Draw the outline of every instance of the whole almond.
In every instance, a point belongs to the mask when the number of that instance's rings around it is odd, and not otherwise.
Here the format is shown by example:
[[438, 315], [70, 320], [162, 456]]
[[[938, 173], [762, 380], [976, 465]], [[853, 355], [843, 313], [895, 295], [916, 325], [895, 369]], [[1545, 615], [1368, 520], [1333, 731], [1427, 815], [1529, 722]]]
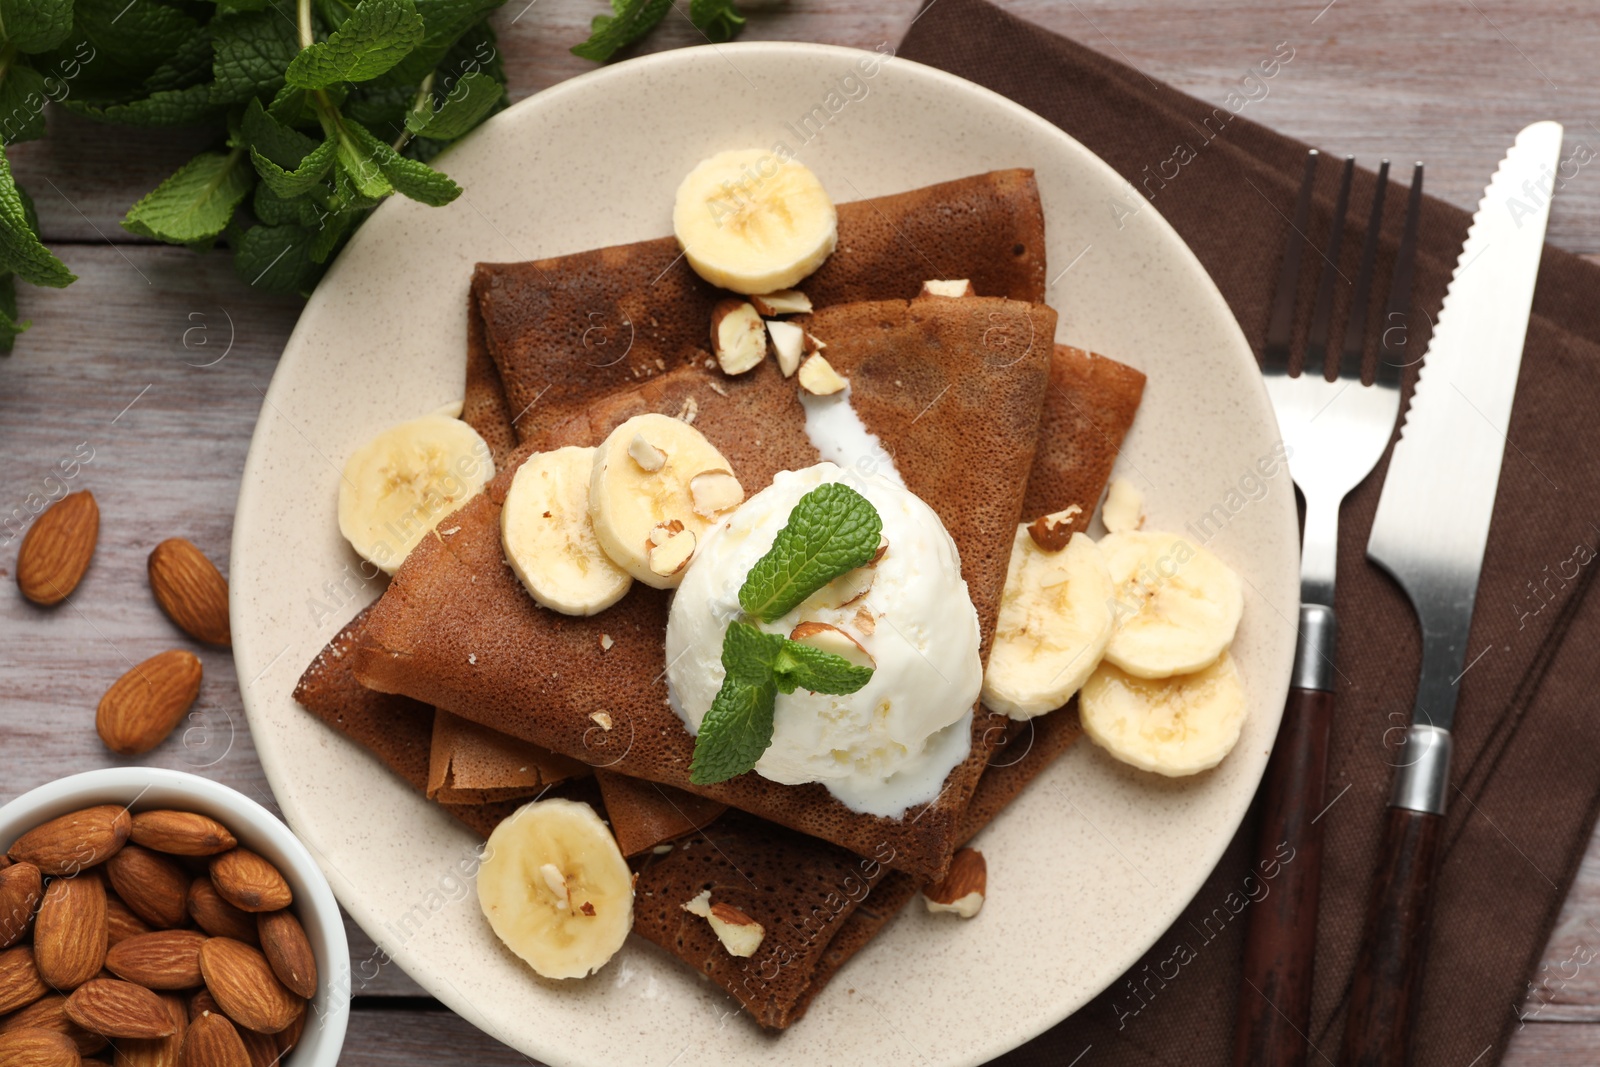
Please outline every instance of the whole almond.
[[208, 1011], [218, 1014], [222, 1014], [221, 1008], [208, 990], [203, 988], [190, 995], [187, 1007], [187, 1016], [191, 1022], [198, 1017]]
[[16, 841], [7, 852], [14, 861], [32, 863], [46, 876], [72, 875], [106, 860], [125, 844], [131, 831], [131, 817], [125, 808], [115, 805], [104, 805], [73, 812], [40, 825]]
[[252, 1062], [247, 1049], [238, 1031], [229, 1019], [221, 1015], [208, 1012], [191, 1021], [184, 1043], [182, 1061], [185, 1067], [252, 1067]]
[[272, 1035], [278, 1050], [280, 1058], [286, 1056], [299, 1042], [304, 1032], [308, 1012], [306, 1003], [302, 1002], [294, 1020], [287, 1028]]
[[255, 853], [242, 848], [236, 848], [211, 859], [210, 876], [217, 890], [224, 900], [247, 912], [277, 911], [292, 904], [292, 892], [284, 878], [270, 862]]
[[140, 663], [119, 678], [102, 697], [97, 709], [96, 728], [103, 742], [111, 751], [124, 755], [142, 755], [159, 745], [183, 718], [198, 696], [203, 672], [199, 659], [191, 652], [176, 649], [160, 653]]
[[207, 857], [237, 846], [236, 838], [222, 824], [206, 816], [190, 812], [158, 810], [138, 813], [132, 817], [131, 841], [140, 846], [168, 854], [192, 857]]
[[189, 1021], [184, 999], [176, 994], [166, 993], [159, 996], [176, 1028], [175, 1032], [167, 1037], [152, 1039], [124, 1039], [117, 1042], [114, 1062], [117, 1067], [183, 1067], [182, 1051], [188, 1028]]
[[41, 1029], [61, 1034], [72, 1040], [79, 1054], [83, 1056], [93, 1055], [106, 1047], [108, 1043], [104, 1037], [90, 1033], [77, 1026], [65, 1014], [66, 997], [59, 994], [51, 994], [20, 1011], [0, 1021], [0, 1035], [19, 1029]]
[[147, 924], [130, 910], [113, 892], [107, 892], [109, 945], [113, 946], [131, 937], [151, 932], [153, 928]]
[[254, 945], [260, 941], [253, 915], [237, 908], [223, 899], [209, 877], [202, 876], [195, 879], [188, 890], [187, 903], [189, 913], [199, 927], [212, 936], [227, 937]]
[[114, 979], [95, 979], [79, 987], [68, 998], [65, 1011], [69, 1019], [86, 1030], [111, 1038], [157, 1038], [171, 1036], [177, 1032], [177, 1025], [164, 1002], [153, 992], [133, 983]]
[[200, 948], [206, 940], [206, 935], [193, 930], [161, 930], [125, 940], [110, 950], [105, 961], [106, 968], [119, 977], [157, 991], [187, 990], [199, 988], [203, 983], [199, 962]]
[[106, 870], [118, 895], [133, 913], [157, 929], [168, 929], [185, 925], [188, 916], [186, 899], [190, 878], [174, 860], [136, 845], [128, 845], [106, 862]]
[[238, 1032], [248, 1054], [251, 1067], [273, 1067], [281, 1058], [274, 1035], [263, 1034], [245, 1029], [239, 1029]]
[[158, 602], [171, 619], [189, 635], [201, 641], [225, 647], [231, 646], [228, 600], [228, 585], [214, 564], [190, 541], [180, 538], [172, 538], [158, 544], [148, 557], [148, 577], [153, 592]]
[[108, 928], [105, 886], [96, 870], [76, 876], [53, 879], [45, 891], [35, 923], [34, 946], [36, 967], [47, 984], [61, 991], [73, 990], [94, 978], [104, 966], [108, 945]]
[[42, 893], [42, 877], [38, 868], [30, 863], [18, 863], [0, 870], [0, 951], [17, 943], [27, 933]]
[[24, 538], [17, 557], [17, 581], [22, 594], [37, 605], [48, 606], [59, 603], [72, 593], [88, 569], [96, 547], [99, 524], [99, 509], [91, 492], [81, 491], [66, 496], [42, 513]]
[[206, 987], [229, 1018], [246, 1028], [264, 1033], [277, 1033], [292, 1024], [302, 1003], [278, 981], [264, 955], [248, 945], [226, 938], [211, 938], [201, 948], [201, 965]]
[[318, 981], [315, 957], [304, 929], [294, 914], [286, 910], [257, 915], [259, 938], [262, 950], [279, 980], [292, 992], [305, 999], [311, 999], [316, 993]]
[[0, 1034], [0, 1063], [10, 1067], [79, 1067], [81, 1060], [78, 1050], [70, 1038], [49, 1030], [23, 1028]]
[[38, 972], [32, 946], [24, 945], [0, 952], [0, 1017], [39, 1001], [51, 991]]

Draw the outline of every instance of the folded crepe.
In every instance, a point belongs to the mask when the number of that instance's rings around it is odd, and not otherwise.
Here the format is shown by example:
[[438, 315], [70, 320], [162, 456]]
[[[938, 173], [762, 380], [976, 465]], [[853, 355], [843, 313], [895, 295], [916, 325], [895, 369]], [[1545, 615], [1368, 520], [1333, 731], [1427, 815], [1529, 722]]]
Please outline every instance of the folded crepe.
[[430, 748], [430, 761], [426, 790], [428, 798], [449, 804], [478, 804], [536, 796], [552, 785], [592, 773], [588, 765], [520, 740], [500, 735], [479, 724], [440, 710], [434, 714]]
[[[974, 716], [972, 750], [935, 801], [893, 819], [854, 813], [819, 785], [783, 786], [752, 773], [712, 786], [693, 786], [687, 776], [695, 742], [667, 704], [664, 651], [668, 593], [638, 585], [615, 607], [589, 618], [567, 617], [541, 608], [526, 594], [504, 561], [499, 534], [499, 503], [516, 468], [508, 464], [489, 488], [453, 515], [450, 528], [415, 549], [371, 614], [353, 669], [368, 687], [407, 695], [593, 765], [687, 789], [865, 854], [889, 841], [894, 865], [923, 877], [940, 877], [955, 846], [960, 818], [986, 760], [992, 715]], [[819, 309], [808, 327], [827, 342], [830, 362], [851, 381], [851, 405], [892, 457], [907, 487], [934, 508], [955, 541], [987, 654], [1044, 401], [1056, 314], [1047, 307], [1000, 299], [880, 301]], [[610, 429], [643, 410], [675, 414], [694, 404], [695, 426], [725, 455], [750, 494], [767, 487], [776, 472], [817, 463], [795, 386], [769, 361], [737, 379], [692, 363], [620, 392], [595, 396], [563, 422], [539, 422], [540, 434], [523, 438], [524, 449], [598, 444]], [[615, 729], [597, 735], [590, 715], [608, 711]]]
[[[351, 653], [370, 615], [370, 606], [343, 628], [305, 670], [294, 691], [294, 699], [323, 722], [373, 752], [393, 772], [414, 789], [425, 794], [428, 783], [434, 708], [406, 697], [376, 692], [361, 685], [351, 671]], [[444, 809], [484, 838], [519, 805], [502, 802], [464, 805], [443, 804]]]
[[595, 775], [613, 834], [624, 856], [631, 857], [642, 854], [661, 844], [705, 828], [726, 810], [726, 805], [670, 786], [596, 769]]
[[[494, 445], [511, 426], [518, 440], [527, 443], [548, 418], [564, 418], [599, 395], [707, 358], [712, 305], [728, 295], [693, 273], [672, 236], [657, 239], [516, 264], [479, 264], [472, 282], [469, 315], [469, 422]], [[1043, 214], [1031, 169], [987, 173], [889, 196], [838, 205], [838, 249], [800, 286], [817, 308], [868, 300], [915, 297], [926, 279], [968, 278], [979, 295], [1042, 302], [1046, 286]], [[479, 330], [503, 388], [503, 404], [493, 411], [489, 370], [473, 354]]]

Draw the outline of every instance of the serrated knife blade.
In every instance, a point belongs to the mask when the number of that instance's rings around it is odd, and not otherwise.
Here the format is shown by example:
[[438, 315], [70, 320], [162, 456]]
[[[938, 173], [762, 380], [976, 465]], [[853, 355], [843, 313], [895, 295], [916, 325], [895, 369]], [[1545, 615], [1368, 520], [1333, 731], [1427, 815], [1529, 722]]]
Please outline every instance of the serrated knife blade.
[[1546, 120], [1522, 129], [1485, 190], [1456, 264], [1385, 479], [1367, 551], [1405, 589], [1418, 615], [1422, 636], [1422, 666], [1410, 725], [1399, 757], [1374, 871], [1363, 934], [1351, 980], [1339, 1067], [1407, 1067], [1410, 1063], [1439, 868], [1458, 686], [1466, 667], [1466, 644], [1499, 478], [1563, 134], [1562, 126]]
[[1497, 487], [1563, 134], [1562, 125], [1545, 120], [1522, 129], [1484, 192], [1453, 274], [1389, 465], [1367, 547], [1367, 554], [1407, 590], [1423, 631], [1423, 661], [1412, 722], [1447, 729], [1453, 725], [1458, 680], [1465, 665], [1466, 641]]

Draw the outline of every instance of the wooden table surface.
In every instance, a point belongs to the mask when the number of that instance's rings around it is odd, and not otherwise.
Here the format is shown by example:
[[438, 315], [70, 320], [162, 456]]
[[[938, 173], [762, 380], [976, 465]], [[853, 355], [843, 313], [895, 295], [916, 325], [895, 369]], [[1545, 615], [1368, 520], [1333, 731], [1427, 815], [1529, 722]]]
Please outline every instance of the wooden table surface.
[[[132, 663], [172, 646], [191, 646], [152, 603], [144, 576], [146, 554], [167, 536], [188, 536], [226, 569], [234, 506], [250, 433], [301, 301], [255, 295], [236, 277], [227, 258], [145, 243], [117, 226], [127, 207], [207, 141], [191, 132], [137, 131], [99, 126], [51, 109], [48, 139], [11, 150], [14, 173], [36, 200], [44, 237], [81, 280], [64, 291], [19, 286], [22, 315], [34, 324], [0, 368], [0, 518], [45, 488], [44, 477], [84, 442], [94, 453], [73, 484], [94, 489], [103, 515], [99, 553], [72, 605], [43, 611], [0, 589], [0, 803], [63, 774], [120, 763], [99, 745], [92, 712], [103, 690]], [[1296, 54], [1250, 117], [1336, 153], [1427, 160], [1429, 191], [1470, 209], [1513, 133], [1530, 120], [1552, 118], [1566, 123], [1569, 155], [1580, 142], [1600, 151], [1600, 98], [1591, 79], [1600, 26], [1587, 4], [1554, 0], [1339, 0], [1284, 4], [1253, 0], [1001, 0], [1002, 6], [1204, 99], [1220, 101], [1251, 65], [1286, 40]], [[1553, 935], [1506, 1062], [1520, 1067], [1600, 1063], [1600, 847], [1592, 846]], [[529, 1063], [440, 1007], [392, 964], [358, 988], [344, 1063]], [[145, 762], [201, 772], [274, 806], [244, 720], [232, 659], [226, 652], [199, 651], [207, 675], [190, 722]], [[515, 99], [592, 68], [568, 53], [604, 0], [511, 0], [494, 17]], [[866, 47], [899, 42], [917, 11], [917, 0], [748, 2], [745, 38], [813, 41]], [[1552, 242], [1580, 254], [1600, 254], [1600, 165], [1580, 172], [1557, 196], [1549, 227]], [[643, 51], [702, 43], [684, 15], [671, 12]], [[381, 959], [369, 938], [351, 924], [352, 955], [358, 960]], [[0, 578], [11, 578], [17, 542], [0, 530]]]

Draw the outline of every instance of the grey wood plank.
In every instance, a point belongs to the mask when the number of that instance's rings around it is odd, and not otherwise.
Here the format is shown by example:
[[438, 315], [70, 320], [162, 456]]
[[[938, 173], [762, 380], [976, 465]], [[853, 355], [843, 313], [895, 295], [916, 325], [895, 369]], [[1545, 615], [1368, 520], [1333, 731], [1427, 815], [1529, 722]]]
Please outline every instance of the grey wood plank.
[[1505, 1056], [1500, 1062], [1503, 1067], [1591, 1067], [1600, 1060], [1600, 1027], [1557, 1023], [1529, 1023], [1513, 1034]]
[[442, 1007], [407, 1011], [360, 1009], [353, 1011], [343, 1052], [339, 1061], [342, 1067], [389, 1067], [448, 1063], [470, 1064], [474, 1067], [540, 1067], [540, 1063], [513, 1050]]

